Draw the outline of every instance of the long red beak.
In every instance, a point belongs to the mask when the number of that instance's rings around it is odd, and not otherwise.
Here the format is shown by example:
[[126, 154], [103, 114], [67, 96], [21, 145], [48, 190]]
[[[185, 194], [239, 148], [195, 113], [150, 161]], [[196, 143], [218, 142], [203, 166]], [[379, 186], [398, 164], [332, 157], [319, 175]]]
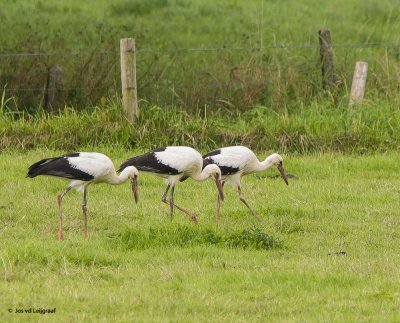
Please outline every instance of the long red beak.
[[224, 199], [224, 196], [222, 184], [220, 179], [216, 174], [215, 179], [215, 180], [218, 191], [220, 198], [223, 202]]
[[137, 176], [134, 176], [132, 179], [131, 184], [132, 190], [134, 197], [135, 203], [138, 203], [138, 189]]
[[283, 165], [278, 165], [277, 167], [283, 179], [288, 186], [288, 179], [284, 169]]

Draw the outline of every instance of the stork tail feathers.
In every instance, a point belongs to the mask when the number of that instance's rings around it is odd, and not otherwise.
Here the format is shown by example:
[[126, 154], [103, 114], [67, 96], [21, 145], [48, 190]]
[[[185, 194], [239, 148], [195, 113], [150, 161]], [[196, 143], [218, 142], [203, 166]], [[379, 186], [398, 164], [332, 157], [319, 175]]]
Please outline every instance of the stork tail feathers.
[[56, 159], [57, 158], [45, 158], [47, 159], [43, 159], [33, 164], [29, 167], [28, 172], [26, 177], [30, 177], [31, 178], [35, 177], [39, 175], [43, 175], [47, 174], [46, 171], [47, 165], [52, 161]]

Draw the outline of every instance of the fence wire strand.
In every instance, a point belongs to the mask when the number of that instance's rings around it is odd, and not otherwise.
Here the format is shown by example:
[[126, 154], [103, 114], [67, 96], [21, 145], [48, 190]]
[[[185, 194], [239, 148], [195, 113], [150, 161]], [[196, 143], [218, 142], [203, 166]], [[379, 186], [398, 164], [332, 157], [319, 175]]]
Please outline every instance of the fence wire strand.
[[[273, 49], [320, 49], [320, 44], [299, 44], [297, 45], [275, 45], [256, 47], [224, 47], [186, 48], [166, 49], [166, 50], [150, 48], [136, 49], [137, 54], [138, 53], [171, 54], [185, 52], [222, 52], [233, 51], [252, 52], [263, 51]], [[0, 57], [48, 56], [68, 56], [91, 55], [115, 55], [121, 53], [117, 50], [95, 51], [86, 51], [44, 52], [0, 52]], [[349, 48], [356, 49], [379, 48], [400, 48], [400, 43], [388, 42], [386, 43], [380, 42], [368, 43], [364, 44], [356, 43], [332, 44], [330, 48]]]

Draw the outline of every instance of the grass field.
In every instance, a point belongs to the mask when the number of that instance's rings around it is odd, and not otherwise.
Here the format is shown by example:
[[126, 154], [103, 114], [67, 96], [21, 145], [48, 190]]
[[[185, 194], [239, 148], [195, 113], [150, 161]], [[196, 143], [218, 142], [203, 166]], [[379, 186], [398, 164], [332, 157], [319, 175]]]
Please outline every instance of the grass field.
[[[216, 194], [213, 183], [183, 182], [176, 190], [176, 202], [197, 212], [200, 218], [199, 226], [192, 225], [182, 214], [176, 213], [172, 222], [168, 217], [168, 207], [159, 201], [165, 186], [161, 179], [142, 174], [139, 181], [140, 203], [135, 207], [128, 184], [118, 187], [100, 185], [91, 187], [88, 197], [90, 237], [86, 240], [82, 237], [81, 195], [72, 191], [64, 200], [65, 224], [65, 241], [57, 242], [57, 217], [56, 196], [66, 185], [61, 180], [46, 178], [25, 179], [27, 166], [43, 157], [55, 155], [60, 151], [36, 150], [24, 153], [4, 152], [0, 153], [0, 226], [2, 245], [0, 252], [0, 321], [83, 321], [219, 321], [253, 322], [258, 321], [367, 321], [394, 322], [400, 320], [400, 285], [399, 256], [400, 192], [399, 152], [361, 156], [333, 154], [301, 156], [284, 156], [286, 171], [300, 177], [286, 186], [281, 179], [273, 180], [268, 177], [277, 174], [276, 170], [243, 178], [243, 188], [247, 199], [265, 220], [260, 227], [238, 199], [233, 189], [227, 187], [219, 228], [215, 228], [214, 217]], [[56, 308], [56, 314], [10, 314], [7, 310]], [[134, 153], [116, 149], [105, 149], [117, 165]]]

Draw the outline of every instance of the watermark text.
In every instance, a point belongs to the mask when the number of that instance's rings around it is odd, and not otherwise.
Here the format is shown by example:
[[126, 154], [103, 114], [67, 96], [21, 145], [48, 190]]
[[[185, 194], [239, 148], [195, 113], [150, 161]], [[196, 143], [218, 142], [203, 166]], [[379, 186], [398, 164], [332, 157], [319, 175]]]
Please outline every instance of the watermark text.
[[48, 314], [55, 314], [56, 312], [56, 308], [43, 308], [39, 307], [35, 308], [36, 307], [22, 308], [16, 307], [14, 308], [8, 308], [8, 312], [14, 314], [43, 314], [41, 315]]

